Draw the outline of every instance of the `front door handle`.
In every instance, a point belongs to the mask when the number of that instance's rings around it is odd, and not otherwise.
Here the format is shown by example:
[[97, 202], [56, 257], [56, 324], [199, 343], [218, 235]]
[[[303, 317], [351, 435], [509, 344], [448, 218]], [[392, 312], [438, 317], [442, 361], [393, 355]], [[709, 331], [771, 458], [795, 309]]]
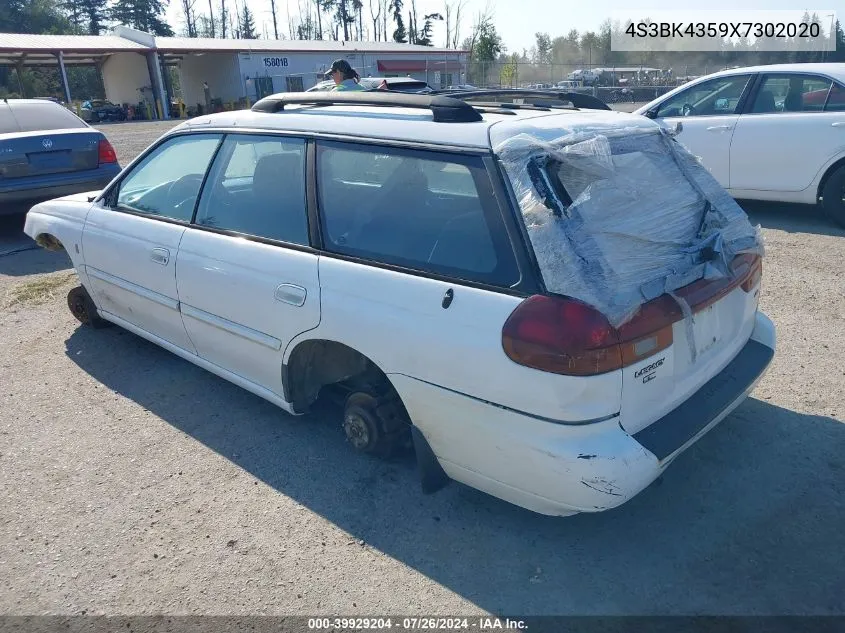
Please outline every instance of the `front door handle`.
[[845, 127], [845, 121], [839, 121], [831, 124], [832, 127]]
[[733, 128], [732, 127], [731, 125], [723, 125], [721, 126], [715, 126], [707, 127], [706, 130], [712, 132], [718, 132], [727, 131]]
[[274, 296], [275, 300], [299, 307], [304, 305], [307, 295], [307, 290], [303, 287], [297, 285], [284, 283], [280, 285], [275, 289]]
[[155, 248], [151, 250], [150, 259], [156, 263], [165, 266], [169, 263], [169, 250], [162, 248]]

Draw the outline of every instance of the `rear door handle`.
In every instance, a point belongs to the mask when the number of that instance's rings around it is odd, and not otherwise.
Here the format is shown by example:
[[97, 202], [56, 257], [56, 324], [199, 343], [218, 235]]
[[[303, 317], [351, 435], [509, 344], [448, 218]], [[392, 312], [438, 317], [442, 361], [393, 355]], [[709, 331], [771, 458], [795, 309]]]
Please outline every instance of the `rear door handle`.
[[154, 262], [166, 266], [169, 261], [169, 250], [162, 248], [155, 248], [151, 250], [150, 259]]
[[715, 126], [707, 127], [706, 129], [707, 131], [716, 132], [726, 131], [732, 129], [733, 126], [729, 125], [724, 125], [720, 126]]
[[275, 300], [299, 307], [304, 305], [307, 295], [307, 290], [303, 287], [297, 285], [284, 283], [280, 285], [275, 289], [274, 296]]
[[831, 124], [832, 127], [845, 127], [845, 121], [839, 121]]

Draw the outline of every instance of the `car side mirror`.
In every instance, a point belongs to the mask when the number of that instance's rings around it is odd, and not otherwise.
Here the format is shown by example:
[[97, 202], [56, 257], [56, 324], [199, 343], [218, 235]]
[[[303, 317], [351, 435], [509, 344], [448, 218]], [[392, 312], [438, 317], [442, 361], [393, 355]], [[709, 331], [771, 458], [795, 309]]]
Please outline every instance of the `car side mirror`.
[[650, 119], [656, 119], [657, 117], [657, 112], [658, 112], [657, 108], [653, 108], [645, 112], [645, 116]]

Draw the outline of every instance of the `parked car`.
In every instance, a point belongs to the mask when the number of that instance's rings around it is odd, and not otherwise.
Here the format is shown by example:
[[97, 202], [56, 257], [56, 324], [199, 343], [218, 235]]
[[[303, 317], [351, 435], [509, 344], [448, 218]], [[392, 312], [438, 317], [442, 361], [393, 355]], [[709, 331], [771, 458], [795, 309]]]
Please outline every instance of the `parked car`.
[[[382, 84], [382, 82], [386, 82], [389, 90], [391, 91], [426, 94], [433, 90], [425, 81], [407, 77], [367, 77], [360, 80], [360, 85], [369, 90], [377, 90]], [[319, 83], [306, 92], [327, 92], [334, 90], [335, 84], [333, 80], [328, 80]]]
[[[644, 117], [610, 111], [564, 110], [516, 104], [504, 109], [451, 97], [361, 93], [272, 94], [245, 111], [198, 117], [178, 125], [148, 148], [92, 203], [84, 194], [42, 203], [29, 212], [24, 230], [40, 244], [67, 250], [82, 284], [67, 295], [70, 309], [83, 324], [121, 326], [293, 413], [302, 415], [326, 392], [342, 393], [342, 427], [352, 448], [384, 455], [412, 444], [425, 491], [432, 492], [453, 479], [539, 513], [558, 515], [606, 510], [627, 501], [660, 475], [674, 459], [742, 402], [769, 366], [776, 345], [773, 323], [758, 310], [762, 250], [759, 236], [741, 209], [669, 134]], [[297, 460], [279, 446], [279, 460]]]
[[113, 148], [102, 133], [90, 127], [78, 117], [64, 107], [46, 99], [10, 99], [0, 101], [0, 215], [20, 212], [20, 205], [74, 193], [103, 188], [121, 171]]
[[126, 112], [122, 107], [107, 100], [92, 100], [83, 102], [80, 109], [81, 116], [86, 122], [93, 123], [104, 121], [122, 121], [126, 120]]
[[736, 198], [811, 204], [819, 203], [829, 217], [845, 227], [845, 63], [785, 64], [732, 69], [705, 76], [675, 89], [635, 111], [670, 126], [682, 121], [683, 130], [678, 138], [692, 153], [698, 155], [720, 184]]

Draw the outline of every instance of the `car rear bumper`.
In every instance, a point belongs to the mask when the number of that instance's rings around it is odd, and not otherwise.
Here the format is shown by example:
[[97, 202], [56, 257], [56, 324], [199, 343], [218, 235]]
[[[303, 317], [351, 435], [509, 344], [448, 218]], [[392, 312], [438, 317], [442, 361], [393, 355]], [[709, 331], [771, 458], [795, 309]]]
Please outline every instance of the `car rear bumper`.
[[[430, 410], [435, 393], [419, 394], [428, 400], [417, 405], [415, 394], [405, 403], [413, 420], [425, 437], [443, 469], [449, 477], [536, 512], [560, 516], [582, 512], [596, 512], [616, 507], [635, 496], [657, 478], [670, 463], [740, 405], [764, 375], [773, 357], [776, 344], [774, 325], [765, 315], [757, 312], [755, 327], [749, 341], [729, 365], [688, 400], [659, 420], [634, 435], [624, 432], [617, 417], [597, 423], [572, 426], [549, 423], [460, 396], [463, 402], [452, 401], [446, 406], [456, 414], [442, 421], [424, 413], [418, 421], [414, 410]], [[453, 429], [459, 425], [467, 429], [460, 441]], [[401, 382], [397, 389], [405, 400], [406, 387]]]
[[72, 194], [104, 189], [120, 172], [120, 168], [116, 163], [114, 167], [107, 166], [77, 174], [59, 174], [51, 178], [35, 179], [29, 179], [25, 182], [0, 185], [0, 215], [7, 213], [19, 213], [21, 210], [16, 203], [35, 203]]

